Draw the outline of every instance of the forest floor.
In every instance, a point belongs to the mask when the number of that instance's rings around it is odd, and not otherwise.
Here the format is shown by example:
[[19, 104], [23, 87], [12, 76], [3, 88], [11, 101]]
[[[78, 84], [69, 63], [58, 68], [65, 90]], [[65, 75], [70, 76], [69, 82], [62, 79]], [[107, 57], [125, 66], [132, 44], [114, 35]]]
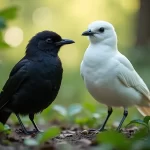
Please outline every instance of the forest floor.
[[[39, 146], [29, 146], [24, 143], [24, 141], [25, 139], [36, 138], [36, 134], [28, 135], [26, 135], [22, 133], [17, 133], [16, 130], [20, 126], [16, 126], [14, 127], [13, 127], [11, 132], [9, 135], [5, 135], [1, 134], [0, 137], [1, 144], [0, 145], [0, 150], [97, 150], [101, 146], [100, 143], [97, 143], [96, 138], [97, 133], [96, 132], [95, 130], [84, 130], [78, 127], [68, 127], [70, 128], [61, 127], [61, 134], [52, 139], [47, 141], [43, 144]], [[131, 128], [129, 129], [122, 129], [120, 134], [124, 134], [125, 136], [125, 137], [129, 138], [138, 130], [135, 128]]]

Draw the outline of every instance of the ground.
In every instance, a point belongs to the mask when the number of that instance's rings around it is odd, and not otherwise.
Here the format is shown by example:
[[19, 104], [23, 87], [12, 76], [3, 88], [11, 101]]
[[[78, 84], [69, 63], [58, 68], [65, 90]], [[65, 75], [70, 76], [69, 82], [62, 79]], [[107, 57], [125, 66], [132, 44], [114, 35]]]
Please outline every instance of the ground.
[[[95, 150], [101, 145], [97, 143], [96, 139], [96, 135], [97, 135], [95, 131], [85, 130], [75, 125], [72, 126], [68, 127], [66, 127], [60, 126], [62, 131], [61, 130], [61, 134], [52, 139], [47, 141], [43, 144], [40, 146], [28, 146], [24, 144], [24, 141], [25, 139], [34, 138], [36, 137], [36, 134], [29, 135], [25, 135], [21, 133], [16, 133], [18, 126], [12, 127], [11, 126], [12, 130], [11, 134], [7, 135], [5, 135], [1, 134], [0, 138], [1, 138], [0, 150]], [[127, 138], [129, 138], [135, 133], [137, 129], [135, 128], [131, 128], [129, 129], [122, 129], [120, 134], [124, 134]]]

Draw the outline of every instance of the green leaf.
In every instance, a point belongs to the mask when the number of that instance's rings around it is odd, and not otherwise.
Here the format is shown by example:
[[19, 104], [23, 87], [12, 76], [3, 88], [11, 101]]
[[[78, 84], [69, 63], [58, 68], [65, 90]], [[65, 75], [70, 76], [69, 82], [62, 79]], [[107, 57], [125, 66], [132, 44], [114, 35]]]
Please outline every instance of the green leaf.
[[37, 137], [37, 142], [41, 144], [45, 142], [50, 139], [51, 139], [60, 134], [60, 129], [57, 127], [52, 127], [50, 128], [43, 133], [39, 134]]
[[148, 125], [150, 118], [150, 116], [145, 116], [143, 120], [143, 122], [144, 122]]
[[64, 116], [67, 116], [67, 112], [66, 108], [60, 105], [55, 105], [51, 108], [54, 108], [52, 109], [58, 112], [58, 113]]
[[0, 121], [0, 132], [3, 132], [4, 130], [4, 126]]
[[137, 119], [136, 120], [132, 120], [129, 124], [126, 125], [126, 127], [132, 124], [139, 124], [145, 126], [149, 131], [149, 127], [148, 124], [143, 121], [144, 120]]
[[3, 125], [0, 121], [0, 132], [2, 132], [6, 134], [10, 134], [11, 131], [9, 126], [7, 125]]
[[5, 134], [10, 134], [11, 133], [11, 129], [6, 123], [4, 126], [4, 130]]
[[83, 109], [86, 109], [90, 111], [92, 113], [96, 112], [96, 108], [95, 105], [90, 103], [86, 101], [87, 102], [84, 102], [82, 106], [85, 108]]
[[0, 31], [0, 41], [4, 40], [3, 39], [2, 31]]
[[148, 136], [142, 140], [136, 140], [134, 143], [133, 141], [132, 150], [150, 150], [150, 136]]
[[79, 116], [75, 118], [75, 122], [76, 124], [83, 125], [88, 124], [89, 118], [87, 117], [83, 117]]
[[68, 111], [68, 115], [71, 116], [75, 115], [81, 112], [82, 110], [82, 106], [79, 104], [73, 104], [69, 106]]
[[0, 11], [0, 16], [6, 20], [13, 19], [17, 16], [18, 7], [16, 6], [12, 6], [7, 8], [6, 8]]
[[5, 42], [3, 41], [0, 41], [0, 51], [2, 49], [9, 48], [11, 47]]
[[4, 126], [4, 130], [10, 130], [10, 128], [6, 123]]
[[122, 133], [120, 133], [113, 131], [108, 131], [100, 133], [99, 133], [96, 138], [99, 143], [105, 144], [109, 144], [113, 146], [115, 148], [117, 148], [123, 150], [129, 150], [130, 146], [130, 144], [128, 140], [124, 136]]
[[28, 138], [30, 139], [25, 139], [24, 142], [25, 145], [30, 146], [36, 146], [40, 144], [34, 139], [32, 138]]
[[2, 29], [6, 28], [6, 22], [4, 18], [0, 17], [0, 29]]
[[141, 129], [135, 133], [133, 137], [131, 139], [133, 144], [134, 141], [142, 140], [141, 139], [145, 138], [148, 134], [147, 130], [148, 129], [145, 128]]
[[94, 113], [92, 114], [93, 118], [98, 119], [100, 118], [100, 114], [98, 113]]

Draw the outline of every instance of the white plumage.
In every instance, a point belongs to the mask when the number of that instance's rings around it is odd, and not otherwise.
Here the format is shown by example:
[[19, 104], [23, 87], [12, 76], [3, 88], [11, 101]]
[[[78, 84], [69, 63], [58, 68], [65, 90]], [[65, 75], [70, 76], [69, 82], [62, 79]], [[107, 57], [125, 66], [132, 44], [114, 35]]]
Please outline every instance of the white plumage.
[[141, 106], [143, 107], [138, 107], [139, 111], [144, 115], [150, 115], [150, 108], [144, 108], [146, 107], [150, 107], [150, 93], [146, 85], [142, 79], [137, 73], [128, 59], [118, 51], [117, 46], [117, 36], [113, 26], [109, 23], [104, 21], [95, 21], [89, 25], [88, 30], [81, 34], [89, 37], [90, 44], [86, 50], [82, 61], [80, 71], [87, 89], [92, 96], [98, 101], [108, 106], [108, 108], [113, 107], [122, 107], [126, 109], [130, 106], [136, 105], [137, 106]]

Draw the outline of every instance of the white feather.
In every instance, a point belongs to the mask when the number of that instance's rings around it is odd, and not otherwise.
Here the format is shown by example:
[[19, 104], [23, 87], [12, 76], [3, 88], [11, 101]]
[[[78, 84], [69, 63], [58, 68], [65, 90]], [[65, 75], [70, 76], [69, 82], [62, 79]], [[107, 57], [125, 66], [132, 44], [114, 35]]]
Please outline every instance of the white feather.
[[[89, 25], [89, 29], [94, 32], [95, 32], [94, 36], [89, 36], [90, 44], [85, 52], [81, 65], [80, 72], [86, 86], [91, 95], [98, 101], [108, 106], [127, 107], [134, 105], [149, 107], [150, 105], [150, 93], [146, 85], [142, 79], [135, 70], [129, 60], [117, 50], [117, 36], [113, 27], [110, 23], [102, 21], [96, 21]], [[99, 33], [98, 30], [101, 26], [105, 29], [105, 33]], [[149, 112], [150, 110], [145, 110]]]

